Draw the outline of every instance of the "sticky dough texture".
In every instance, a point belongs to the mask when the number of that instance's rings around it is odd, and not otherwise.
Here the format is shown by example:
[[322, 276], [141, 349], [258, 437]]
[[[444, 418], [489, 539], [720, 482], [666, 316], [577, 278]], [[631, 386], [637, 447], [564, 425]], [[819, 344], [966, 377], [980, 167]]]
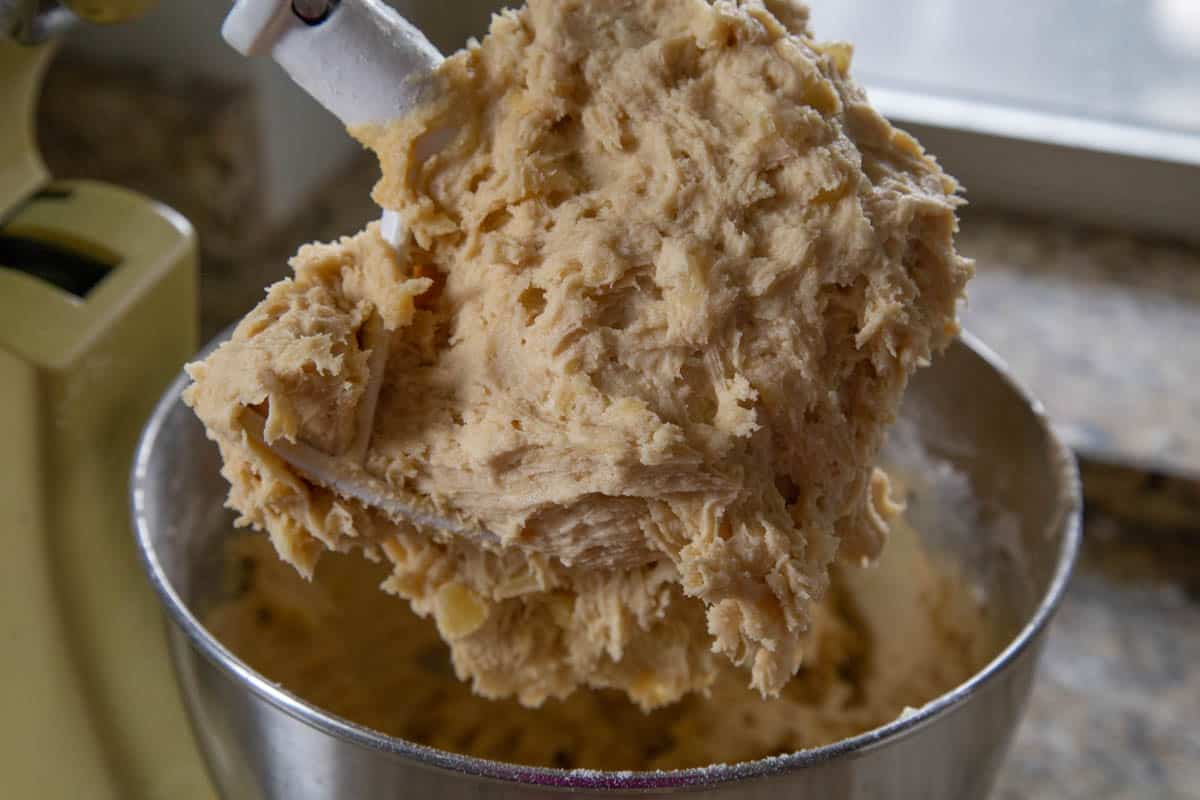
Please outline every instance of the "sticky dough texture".
[[322, 560], [311, 583], [301, 580], [258, 535], [232, 537], [226, 541], [235, 592], [205, 615], [204, 624], [232, 651], [261, 674], [322, 709], [380, 732], [446, 750], [509, 763], [589, 769], [675, 769], [744, 761], [829, 744], [894, 720], [906, 708], [918, 708], [965, 681], [1007, 642], [971, 585], [939, 551], [928, 551], [920, 533], [898, 518], [877, 566], [834, 565], [827, 596], [812, 609], [804, 639], [806, 665], [775, 698], [765, 700], [747, 687], [743, 672], [723, 664], [707, 698], [696, 694], [647, 715], [615, 691], [577, 691], [563, 702], [549, 701], [536, 710], [478, 697], [452, 674], [436, 627], [409, 614], [403, 602], [374, 589], [386, 567], [338, 554]]
[[[459, 675], [486, 697], [514, 696], [532, 706], [585, 685], [620, 688], [647, 709], [711, 686], [722, 658], [746, 668], [753, 688], [774, 695], [800, 667], [809, 605], [824, 593], [835, 554], [858, 561], [877, 555], [886, 529], [886, 478], [872, 466], [909, 375], [957, 331], [954, 314], [971, 266], [954, 252], [956, 186], [908, 135], [889, 126], [848, 76], [849, 48], [813, 41], [800, 4], [689, 0], [533, 0], [527, 8], [495, 17], [488, 37], [445, 61], [440, 100], [390, 125], [354, 131], [378, 155], [384, 172], [374, 197], [401, 216], [411, 240], [393, 253], [374, 227], [334, 244], [305, 246], [292, 262], [296, 277], [278, 284], [209, 360], [188, 367], [195, 382], [185, 395], [221, 446], [232, 504], [247, 523], [267, 530], [282, 556], [309, 574], [322, 549], [359, 550], [393, 564], [385, 587], [437, 619]], [[454, 537], [369, 507], [304, 478], [246, 433], [248, 410], [266, 416], [265, 441], [300, 442], [338, 458], [346, 474], [373, 476], [395, 498], [453, 517], [469, 530]]]

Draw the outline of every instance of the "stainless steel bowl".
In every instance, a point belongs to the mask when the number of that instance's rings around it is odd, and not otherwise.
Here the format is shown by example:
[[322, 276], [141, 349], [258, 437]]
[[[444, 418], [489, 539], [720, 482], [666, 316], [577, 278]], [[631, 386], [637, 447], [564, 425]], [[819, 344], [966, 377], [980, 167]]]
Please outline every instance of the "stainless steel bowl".
[[[1074, 459], [1052, 431], [1039, 406], [1015, 385], [1000, 362], [976, 341], [966, 335], [912, 381], [901, 415], [931, 455], [950, 463], [967, 478], [981, 509], [973, 529], [939, 539], [982, 581], [994, 614], [1011, 635], [1000, 653], [972, 679], [901, 720], [832, 745], [752, 762], [667, 772], [590, 772], [528, 767], [461, 756], [386, 736], [327, 713], [253, 671], [210, 634], [198, 618], [223, 585], [222, 541], [232, 529], [217, 452], [193, 414], [179, 400], [187, 379], [182, 374], [164, 394], [146, 427], [136, 455], [131, 490], [137, 542], [148, 573], [167, 611], [171, 652], [197, 737], [216, 783], [224, 798], [357, 798], [533, 798], [565, 795], [606, 797], [690, 792], [695, 797], [923, 798], [933, 800], [985, 797], [1026, 702], [1046, 628], [1067, 582], [1080, 538], [1080, 493]], [[1005, 542], [991, 541], [1006, 528]]]

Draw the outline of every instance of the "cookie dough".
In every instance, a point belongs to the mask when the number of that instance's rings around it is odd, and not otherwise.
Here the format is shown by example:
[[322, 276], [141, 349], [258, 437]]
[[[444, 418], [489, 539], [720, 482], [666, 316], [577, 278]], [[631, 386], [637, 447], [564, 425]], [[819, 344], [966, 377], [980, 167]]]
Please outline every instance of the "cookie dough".
[[828, 744], [879, 726], [961, 684], [998, 651], [1000, 642], [980, 600], [951, 563], [927, 552], [914, 530], [900, 522], [877, 567], [835, 566], [826, 599], [814, 607], [803, 644], [810, 660], [773, 700], [765, 700], [747, 687], [744, 676], [731, 665], [721, 668], [708, 698], [692, 694], [679, 703], [645, 714], [615, 690], [580, 690], [563, 701], [548, 701], [539, 709], [524, 708], [515, 701], [488, 701], [475, 694], [450, 671], [446, 648], [433, 624], [412, 614], [404, 602], [376, 591], [387, 569], [355, 557], [335, 555], [321, 562], [311, 583], [279, 560], [263, 537], [242, 535], [230, 541], [228, 556], [235, 585], [231, 598], [206, 614], [206, 626], [240, 658], [260, 673], [322, 709], [381, 732], [450, 751], [501, 761], [540, 766], [618, 770], [673, 769], [743, 761]]
[[[890, 507], [875, 457], [909, 375], [956, 332], [956, 308], [971, 268], [954, 250], [956, 186], [911, 137], [887, 124], [848, 75], [849, 46], [815, 41], [800, 3], [684, 0], [532, 0], [527, 7], [495, 17], [488, 36], [443, 62], [438, 99], [387, 126], [353, 131], [378, 154], [383, 174], [374, 195], [406, 228], [399, 248], [385, 244], [376, 225], [338, 243], [305, 246], [292, 261], [295, 276], [276, 285], [213, 356], [188, 368], [194, 382], [185, 395], [221, 447], [231, 502], [248, 525], [267, 530], [282, 557], [310, 576], [323, 550], [357, 550], [391, 565], [383, 587], [435, 619], [458, 674], [483, 695], [535, 705], [585, 686], [620, 689], [647, 709], [711, 688], [730, 663], [763, 695], [778, 694], [804, 662], [811, 606], [825, 594], [833, 559], [868, 560], [880, 552]], [[453, 521], [452, 533], [398, 513], [400, 504]], [[336, 475], [299, 468], [288, 447], [325, 460]], [[379, 501], [362, 502], [347, 485], [369, 485]]]

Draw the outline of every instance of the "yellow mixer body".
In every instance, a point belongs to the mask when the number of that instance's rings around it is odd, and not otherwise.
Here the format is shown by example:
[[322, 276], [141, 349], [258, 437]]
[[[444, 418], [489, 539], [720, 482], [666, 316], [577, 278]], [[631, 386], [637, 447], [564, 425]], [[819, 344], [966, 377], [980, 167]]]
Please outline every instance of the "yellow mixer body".
[[136, 437], [153, 403], [196, 346], [196, 244], [192, 228], [180, 215], [134, 192], [90, 181], [50, 181], [34, 147], [32, 111], [50, 49], [0, 41], [0, 206], [0, 528], [0, 666], [1, 752], [0, 796], [15, 798], [213, 798], [172, 675], [158, 605], [137, 561], [129, 526], [127, 483]]

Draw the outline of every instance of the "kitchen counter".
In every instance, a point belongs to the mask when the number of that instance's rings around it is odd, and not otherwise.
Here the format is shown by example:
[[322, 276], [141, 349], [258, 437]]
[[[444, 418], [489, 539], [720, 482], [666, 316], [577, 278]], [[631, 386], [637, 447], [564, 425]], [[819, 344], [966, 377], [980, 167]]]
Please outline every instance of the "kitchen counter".
[[1099, 459], [1121, 463], [1135, 462], [1164, 471], [1200, 475], [1200, 354], [1200, 248], [1124, 235], [1118, 232], [967, 210], [962, 223], [961, 249], [978, 261], [978, 273], [970, 288], [965, 324], [1001, 355], [1044, 402], [1065, 436], [1074, 446]]
[[1167, 531], [1119, 521], [1100, 513], [1088, 513], [1080, 562], [1051, 631], [1030, 704], [992, 798], [999, 800], [1050, 798], [1101, 800], [1200, 797], [1200, 730], [1197, 726], [1200, 666], [1200, 529]]
[[[1200, 732], [1196, 712], [1200, 689], [1200, 493], [1193, 478], [1200, 474], [1200, 301], [1200, 248], [972, 208], [963, 217], [961, 249], [979, 261], [965, 324], [1000, 354], [1043, 402], [1068, 440], [1082, 453], [1088, 508], [1082, 558], [1048, 642], [1032, 701], [993, 797], [1107, 800], [1118, 798], [1200, 798]], [[259, 227], [253, 102], [235, 87], [162, 77], [143, 70], [115, 69], [60, 57], [50, 70], [38, 119], [46, 160], [58, 176], [98, 178], [138, 189], [173, 206], [193, 220], [201, 240], [203, 337], [208, 338], [257, 302], [263, 286], [287, 273], [286, 260], [299, 244], [352, 232], [378, 213], [367, 195], [378, 171], [372, 159], [363, 156], [314, 198], [308, 209], [279, 229]]]

